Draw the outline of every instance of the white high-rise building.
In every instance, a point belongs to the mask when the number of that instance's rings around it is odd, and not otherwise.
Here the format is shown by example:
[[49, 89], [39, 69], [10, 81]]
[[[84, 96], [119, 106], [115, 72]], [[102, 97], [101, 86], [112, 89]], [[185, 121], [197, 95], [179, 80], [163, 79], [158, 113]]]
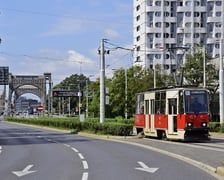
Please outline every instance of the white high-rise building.
[[180, 64], [184, 61], [187, 49], [193, 50], [196, 45], [205, 48], [207, 54], [208, 54], [214, 58], [219, 56], [219, 41], [224, 38], [224, 0], [134, 0], [134, 38], [133, 42], [135, 47], [134, 60], [134, 65], [142, 65], [143, 68], [149, 69], [153, 69], [155, 65], [159, 64], [167, 73], [171, 72], [171, 69], [175, 69]]

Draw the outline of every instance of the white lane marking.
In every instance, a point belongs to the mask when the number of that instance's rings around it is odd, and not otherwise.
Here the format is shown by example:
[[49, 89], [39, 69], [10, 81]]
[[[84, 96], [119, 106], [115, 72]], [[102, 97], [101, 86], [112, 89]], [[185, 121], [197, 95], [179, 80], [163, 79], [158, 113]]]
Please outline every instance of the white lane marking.
[[82, 180], [87, 180], [88, 178], [88, 172], [84, 172], [82, 178]]
[[2, 153], [2, 146], [0, 146], [0, 153]]
[[85, 169], [88, 169], [88, 165], [87, 161], [82, 161], [83, 165], [84, 170]]
[[68, 144], [64, 144], [64, 146], [68, 147], [72, 147]]
[[73, 148], [71, 149], [77, 153], [80, 152], [75, 148]]
[[12, 173], [19, 177], [21, 177], [38, 171], [35, 170], [31, 171], [30, 169], [35, 165], [31, 164], [27, 166], [21, 171], [12, 171]]
[[137, 170], [145, 171], [150, 173], [154, 173], [160, 168], [151, 168], [147, 166], [147, 165], [140, 161], [138, 161], [138, 164], [142, 167], [138, 168], [134, 168]]
[[83, 155], [80, 153], [78, 153], [78, 154], [80, 158], [81, 159], [85, 159]]

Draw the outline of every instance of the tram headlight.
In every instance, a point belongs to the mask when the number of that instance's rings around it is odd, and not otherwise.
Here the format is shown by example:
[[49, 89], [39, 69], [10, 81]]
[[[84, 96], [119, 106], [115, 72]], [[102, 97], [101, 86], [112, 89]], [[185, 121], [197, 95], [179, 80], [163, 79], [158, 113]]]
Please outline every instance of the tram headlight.
[[193, 123], [191, 122], [187, 122], [187, 127], [193, 127]]
[[201, 125], [201, 127], [207, 127], [207, 122], [202, 122]]

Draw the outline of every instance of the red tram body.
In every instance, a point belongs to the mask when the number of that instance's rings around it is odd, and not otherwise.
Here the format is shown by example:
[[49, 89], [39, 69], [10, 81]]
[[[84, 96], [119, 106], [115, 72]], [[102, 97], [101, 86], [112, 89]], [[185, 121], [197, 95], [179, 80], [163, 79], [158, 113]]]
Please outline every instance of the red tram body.
[[134, 125], [138, 133], [143, 132], [145, 136], [150, 136], [157, 137], [163, 139], [188, 140], [196, 140], [209, 139], [209, 108], [208, 91], [203, 88], [181, 87], [172, 87], [168, 88], [153, 89], [146, 92], [138, 93], [136, 96], [136, 109], [135, 120]]

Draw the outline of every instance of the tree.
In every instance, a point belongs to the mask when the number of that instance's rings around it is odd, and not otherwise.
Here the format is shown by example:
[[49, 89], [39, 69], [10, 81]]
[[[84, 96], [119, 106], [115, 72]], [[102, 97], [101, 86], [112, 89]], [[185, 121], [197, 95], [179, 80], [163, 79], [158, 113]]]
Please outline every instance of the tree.
[[[185, 83], [189, 85], [191, 85], [202, 86], [203, 82], [203, 60], [204, 62], [203, 52], [197, 50], [196, 53], [188, 55], [188, 57], [187, 57], [184, 69], [184, 75]], [[206, 75], [206, 86], [208, 87], [212, 87], [213, 90], [217, 85], [218, 81], [218, 77], [219, 75], [217, 69], [216, 69], [214, 64], [211, 63], [212, 58], [210, 57], [207, 54], [205, 55], [206, 67], [205, 71]]]
[[[219, 76], [219, 72], [215, 66], [212, 62], [212, 58], [207, 55], [205, 55], [206, 67], [205, 71], [206, 75], [206, 87], [209, 91], [210, 99], [210, 110], [212, 119], [217, 119], [219, 107], [219, 101], [217, 92], [219, 85], [219, 80], [218, 82]], [[187, 59], [186, 58], [186, 63], [184, 69], [184, 77], [186, 81], [186, 84], [200, 86], [202, 86], [203, 82], [203, 63], [204, 59], [202, 51], [198, 51], [193, 55], [189, 55]]]
[[[65, 78], [62, 82], [55, 86], [54, 85], [54, 89], [67, 90], [72, 90], [78, 92], [79, 92], [79, 89], [82, 93], [82, 100], [84, 99], [83, 96], [84, 92], [83, 94], [86, 85], [86, 81], [89, 81], [89, 78], [88, 78], [82, 74], [73, 74], [70, 76]], [[71, 97], [70, 100], [70, 108], [74, 111], [76, 110], [79, 104], [79, 102], [78, 97]], [[60, 101], [60, 98], [54, 98], [53, 105], [54, 108], [58, 109], [58, 110], [62, 108], [61, 106], [59, 109], [58, 105], [62, 104], [58, 101]], [[68, 98], [64, 98], [64, 104], [68, 104], [69, 99]], [[84, 111], [85, 107], [85, 104], [82, 108], [81, 106], [81, 110]], [[66, 105], [65, 107], [67, 107]]]

